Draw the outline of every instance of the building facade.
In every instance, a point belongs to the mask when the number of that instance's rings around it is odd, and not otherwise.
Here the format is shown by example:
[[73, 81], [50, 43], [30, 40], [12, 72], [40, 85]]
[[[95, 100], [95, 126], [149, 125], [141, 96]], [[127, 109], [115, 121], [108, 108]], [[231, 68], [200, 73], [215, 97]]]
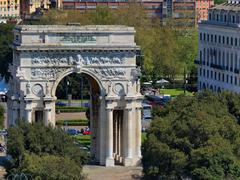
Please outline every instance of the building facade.
[[207, 20], [208, 18], [208, 10], [212, 7], [214, 6], [214, 0], [196, 0], [196, 14], [198, 22], [202, 20]]
[[[199, 1], [201, 0], [143, 0], [141, 1], [137, 1], [134, 3], [140, 3], [150, 17], [158, 17], [163, 21], [168, 18], [173, 18], [177, 25], [182, 25], [195, 26], [196, 22], [206, 18], [207, 15], [206, 12], [211, 5], [213, 4], [213, 0]], [[117, 0], [113, 1], [109, 0], [106, 1], [102, 0], [98, 0], [94, 1], [90, 0], [60, 0], [55, 2], [57, 8], [65, 10], [77, 10], [81, 12], [92, 10], [95, 10], [97, 6], [105, 6], [111, 9], [116, 9], [120, 7], [127, 7], [131, 2], [127, 0]]]
[[20, 10], [21, 18], [24, 19], [28, 16], [32, 14], [33, 13], [38, 13], [38, 10], [40, 13], [40, 10], [46, 10], [50, 8], [51, 2], [50, 0], [31, 0], [27, 1], [21, 1]]
[[20, 17], [20, 0], [0, 0], [0, 19], [6, 19], [15, 18], [15, 19]]
[[195, 63], [198, 64], [198, 90], [209, 89], [214, 91], [219, 92], [223, 90], [229, 90], [235, 92], [240, 93], [240, 30], [240, 10], [239, 1], [228, 1], [228, 2], [218, 5], [214, 7], [209, 10], [209, 16], [207, 21], [202, 21], [199, 25], [199, 48], [198, 57]]

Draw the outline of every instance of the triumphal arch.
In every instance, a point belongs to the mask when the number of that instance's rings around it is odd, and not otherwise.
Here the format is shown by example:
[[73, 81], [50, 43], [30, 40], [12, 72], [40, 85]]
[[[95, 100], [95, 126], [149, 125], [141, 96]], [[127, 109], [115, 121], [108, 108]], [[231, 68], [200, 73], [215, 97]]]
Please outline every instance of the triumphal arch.
[[140, 93], [140, 85], [139, 81], [140, 71], [136, 66], [136, 55], [139, 48], [134, 41], [135, 30], [132, 27], [120, 26], [39, 26], [21, 25], [14, 28], [13, 55], [13, 62], [9, 69], [13, 78], [10, 81], [10, 89], [8, 93], [8, 125], [16, 125], [18, 121], [25, 121], [30, 123], [37, 122], [41, 122], [45, 124], [55, 126], [55, 113], [56, 91], [58, 84], [63, 78], [72, 73], [80, 73], [86, 76], [90, 83], [91, 99], [91, 107], [90, 116], [92, 136], [91, 145], [91, 154], [99, 164], [107, 166], [113, 166], [116, 162], [130, 167], [139, 163], [141, 156], [140, 145], [141, 147], [141, 104], [142, 96]]

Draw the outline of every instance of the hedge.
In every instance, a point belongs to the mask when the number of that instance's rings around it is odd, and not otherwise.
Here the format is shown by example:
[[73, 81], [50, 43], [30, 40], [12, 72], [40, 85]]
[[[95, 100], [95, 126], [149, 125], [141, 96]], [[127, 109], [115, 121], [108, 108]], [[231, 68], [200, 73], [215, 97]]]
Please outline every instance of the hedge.
[[87, 107], [73, 106], [56, 106], [56, 109], [78, 109], [87, 110]]
[[58, 106], [56, 108], [56, 112], [58, 112], [58, 111], [67, 113], [70, 112], [84, 112], [88, 109], [85, 107], [66, 107], [62, 106], [64, 107]]
[[82, 119], [79, 119], [75, 120], [60, 120], [56, 121], [56, 125], [61, 125], [76, 126], [87, 126], [88, 124], [88, 120]]

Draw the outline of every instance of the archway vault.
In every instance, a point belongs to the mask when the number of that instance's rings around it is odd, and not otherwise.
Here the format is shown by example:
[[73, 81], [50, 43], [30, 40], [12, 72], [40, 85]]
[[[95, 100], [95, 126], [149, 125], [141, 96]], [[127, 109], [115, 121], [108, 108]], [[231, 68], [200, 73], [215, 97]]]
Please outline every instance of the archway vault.
[[91, 97], [94, 103], [92, 103], [92, 118], [95, 141], [91, 153], [101, 165], [112, 166], [117, 162], [126, 166], [130, 166], [138, 164], [141, 158], [141, 104], [142, 96], [140, 93], [140, 85], [139, 81], [140, 71], [136, 66], [136, 54], [139, 48], [134, 41], [134, 28], [122, 26], [17, 26], [14, 30], [13, 55], [13, 62], [9, 70], [13, 76], [10, 82], [10, 89], [8, 93], [8, 125], [16, 125], [18, 120], [22, 119], [30, 123], [37, 121], [41, 121], [47, 125], [55, 125], [55, 104], [56, 98], [55, 94], [58, 83], [66, 76], [74, 72], [85, 74], [90, 80], [94, 90], [92, 90]]

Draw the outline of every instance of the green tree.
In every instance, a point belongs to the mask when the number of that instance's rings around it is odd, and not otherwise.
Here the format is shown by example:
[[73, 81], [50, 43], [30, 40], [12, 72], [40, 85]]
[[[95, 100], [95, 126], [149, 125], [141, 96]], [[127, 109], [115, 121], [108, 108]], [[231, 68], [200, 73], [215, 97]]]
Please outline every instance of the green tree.
[[[35, 123], [33, 124], [27, 124], [23, 123], [17, 127], [13, 127], [9, 128], [7, 140], [7, 153], [12, 156], [12, 160], [10, 162], [6, 167], [8, 174], [13, 173], [18, 173], [23, 172], [29, 172], [33, 171], [34, 161], [39, 161], [39, 166], [36, 165], [36, 168], [45, 172], [38, 172], [41, 174], [47, 173], [46, 168], [40, 166], [43, 164], [49, 162], [54, 161], [53, 167], [49, 163], [49, 167], [59, 169], [61, 165], [57, 166], [57, 162], [59, 162], [61, 158], [60, 157], [64, 158], [63, 161], [64, 161], [62, 165], [72, 164], [72, 165], [76, 164], [78, 166], [72, 166], [74, 173], [77, 169], [81, 170], [83, 165], [87, 162], [87, 156], [85, 152], [81, 150], [74, 144], [75, 140], [71, 137], [66, 134], [63, 130], [55, 128], [49, 127], [45, 127], [44, 125]], [[57, 174], [55, 179], [59, 179]], [[61, 167], [67, 169], [69, 167]], [[72, 176], [68, 176], [70, 180]], [[40, 160], [43, 156], [43, 158], [40, 162]], [[31, 169], [26, 169], [29, 167]], [[78, 172], [81, 173], [81, 171]]]
[[10, 74], [8, 71], [8, 67], [9, 65], [12, 61], [12, 51], [11, 47], [13, 39], [13, 34], [12, 32], [14, 25], [8, 24], [0, 24], [0, 60], [1, 64], [0, 69], [0, 74], [2, 78], [5, 78], [8, 82], [9, 76], [10, 78]]
[[76, 162], [68, 157], [52, 155], [48, 155], [38, 156], [34, 154], [28, 155], [30, 154], [25, 154], [24, 159], [21, 165], [21, 172], [25, 174], [29, 174], [34, 179], [38, 179], [59, 180], [70, 180], [68, 179], [75, 180], [80, 180], [84, 178], [81, 174], [81, 169]]
[[[239, 179], [240, 177], [239, 169], [240, 147], [240, 127], [236, 117], [229, 105], [229, 102], [237, 101], [240, 96], [235, 94], [235, 96], [225, 92], [219, 95], [208, 92], [204, 92], [192, 97], [188, 97], [182, 96], [178, 97], [164, 109], [155, 111], [155, 118], [152, 123], [147, 135], [147, 138], [143, 146], [143, 171], [146, 179], [155, 179], [159, 178], [166, 179], [179, 179], [184, 178], [213, 180], [214, 179]], [[235, 104], [235, 109], [240, 108], [239, 104]], [[228, 100], [232, 98], [235, 100]]]

